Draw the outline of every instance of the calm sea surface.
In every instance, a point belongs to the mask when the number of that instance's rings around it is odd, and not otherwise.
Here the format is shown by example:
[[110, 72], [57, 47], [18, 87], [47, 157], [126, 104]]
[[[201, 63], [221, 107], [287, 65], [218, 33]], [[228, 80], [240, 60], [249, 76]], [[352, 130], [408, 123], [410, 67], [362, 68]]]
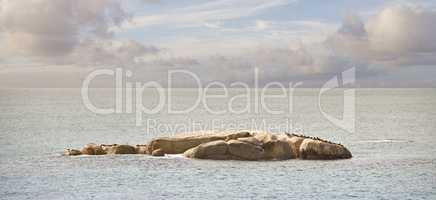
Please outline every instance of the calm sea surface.
[[[0, 199], [222, 199], [436, 199], [436, 89], [357, 89], [356, 95], [355, 131], [350, 133], [335, 126], [322, 115], [318, 107], [318, 89], [296, 89], [292, 103], [292, 112], [289, 111], [289, 99], [271, 99], [266, 103], [271, 109], [287, 111], [281, 114], [269, 114], [261, 111], [238, 114], [226, 113], [215, 115], [207, 112], [203, 104], [187, 114], [169, 114], [167, 109], [155, 114], [143, 115], [140, 126], [136, 126], [135, 113], [100, 115], [91, 112], [84, 106], [78, 89], [0, 89]], [[70, 157], [60, 156], [64, 148], [79, 148], [88, 142], [100, 143], [141, 144], [156, 136], [166, 136], [174, 133], [201, 129], [269, 129], [276, 132], [292, 130], [342, 143], [350, 149], [354, 157], [348, 160], [326, 161], [313, 161], [297, 160], [262, 162], [189, 160], [178, 155], [158, 158], [142, 155], [87, 156]], [[342, 116], [344, 98], [340, 90], [321, 97], [321, 106], [324, 112], [336, 117]], [[196, 91], [181, 88], [172, 94], [172, 105], [174, 109], [184, 109], [196, 102]], [[110, 108], [114, 103], [113, 92], [109, 89], [96, 89], [91, 92], [91, 98], [96, 105]], [[206, 103], [213, 109], [222, 109], [228, 107], [228, 99], [212, 99]], [[144, 105], [156, 105], [156, 93], [147, 90], [143, 95]], [[240, 100], [233, 103], [234, 109], [243, 109], [247, 102]], [[230, 90], [231, 95], [241, 94], [241, 90]], [[248, 103], [254, 103], [252, 98]]]

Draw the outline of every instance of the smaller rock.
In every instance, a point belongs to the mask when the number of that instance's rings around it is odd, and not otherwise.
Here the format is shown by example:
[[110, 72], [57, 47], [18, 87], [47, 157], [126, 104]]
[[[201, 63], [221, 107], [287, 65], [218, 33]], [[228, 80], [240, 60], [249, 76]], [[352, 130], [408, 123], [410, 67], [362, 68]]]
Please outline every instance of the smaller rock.
[[115, 146], [119, 144], [101, 144], [100, 146], [103, 150], [104, 151], [107, 153], [109, 150], [110, 149]]
[[137, 155], [138, 154], [149, 154], [148, 150], [148, 146], [144, 144], [140, 145], [136, 145], [135, 150]]
[[188, 158], [197, 158], [198, 153], [197, 155], [198, 148], [197, 148], [198, 146], [187, 150], [183, 153], [184, 156]]
[[136, 154], [136, 150], [135, 147], [128, 145], [115, 145], [108, 149], [107, 153], [110, 154]]
[[90, 155], [103, 155], [107, 153], [103, 150], [101, 146], [93, 143], [90, 143], [86, 145], [81, 149], [81, 153], [83, 154]]
[[165, 152], [161, 149], [157, 149], [155, 150], [150, 154], [153, 156], [164, 156], [165, 154]]
[[305, 139], [301, 144], [299, 151], [300, 158], [303, 159], [321, 160], [334, 159], [348, 159], [352, 157], [351, 153], [348, 149], [341, 145], [333, 143], [323, 141], [315, 139]]
[[83, 153], [79, 150], [75, 149], [65, 149], [64, 154], [64, 155], [69, 156], [75, 156], [80, 155]]

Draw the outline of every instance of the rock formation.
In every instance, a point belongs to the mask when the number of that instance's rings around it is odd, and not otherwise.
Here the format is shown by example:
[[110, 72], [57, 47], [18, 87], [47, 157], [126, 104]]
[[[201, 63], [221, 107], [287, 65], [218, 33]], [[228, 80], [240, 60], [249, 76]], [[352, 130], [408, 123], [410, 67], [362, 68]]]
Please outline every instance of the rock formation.
[[81, 154], [92, 155], [102, 155], [107, 153], [103, 150], [102, 146], [92, 143], [90, 143], [86, 145], [80, 150], [81, 152]]
[[154, 156], [163, 156], [166, 154], [182, 154], [186, 157], [200, 159], [227, 160], [285, 160], [298, 158], [303, 159], [315, 159], [319, 160], [332, 159], [347, 159], [352, 157], [350, 151], [342, 145], [318, 138], [301, 135], [284, 133], [285, 134], [274, 134], [262, 132], [217, 132], [211, 133], [180, 135], [172, 137], [162, 137], [151, 140], [148, 144], [138, 145], [134, 146], [113, 144], [109, 145], [104, 144], [98, 145], [91, 143], [86, 145], [81, 150], [69, 149], [65, 150], [64, 155], [74, 156], [75, 155], [92, 155], [115, 154], [148, 154]]
[[220, 140], [233, 139], [250, 136], [250, 133], [246, 132], [238, 132], [240, 133], [235, 133], [219, 134], [221, 133], [213, 134], [202, 134], [202, 133], [194, 135], [185, 135], [170, 137], [162, 137], [154, 139], [149, 143], [148, 147], [148, 151], [151, 152], [155, 150], [160, 149], [166, 154], [180, 154], [191, 148], [198, 146], [198, 145], [212, 141]]
[[80, 150], [72, 149], [65, 149], [64, 151], [64, 155], [71, 156], [83, 155], [82, 154], [82, 152]]
[[218, 141], [213, 141], [201, 144], [186, 151], [184, 153], [185, 156], [190, 158], [211, 159], [218, 159], [216, 160], [225, 159], [229, 158], [225, 155], [228, 150], [228, 144], [223, 140], [216, 140]]
[[344, 159], [351, 158], [352, 156], [349, 150], [344, 147], [341, 145], [322, 141], [320, 140], [306, 139], [301, 143], [300, 150], [300, 158], [303, 159]]
[[128, 145], [115, 145], [111, 147], [105, 152], [108, 154], [136, 154], [136, 150], [135, 147]]

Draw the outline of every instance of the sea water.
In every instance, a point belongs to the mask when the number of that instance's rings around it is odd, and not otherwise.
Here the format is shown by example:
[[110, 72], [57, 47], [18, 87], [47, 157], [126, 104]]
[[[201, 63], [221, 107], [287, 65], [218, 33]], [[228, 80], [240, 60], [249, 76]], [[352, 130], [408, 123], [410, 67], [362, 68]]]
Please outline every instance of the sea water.
[[[281, 114], [258, 112], [210, 114], [202, 105], [190, 112], [182, 114], [172, 114], [165, 111], [152, 114], [144, 114], [141, 125], [137, 126], [134, 112], [103, 115], [93, 113], [85, 107], [79, 89], [0, 89], [0, 199], [204, 199], [379, 199], [436, 199], [436, 89], [357, 89], [355, 100], [355, 131], [345, 131], [324, 117], [318, 105], [319, 89], [297, 89], [293, 96], [292, 112], [289, 112], [289, 99], [273, 99], [267, 104], [271, 109], [287, 111]], [[202, 129], [272, 129], [276, 132], [298, 132], [342, 143], [353, 153], [353, 159], [329, 161], [296, 160], [260, 162], [194, 160], [178, 155], [155, 157], [144, 155], [120, 155], [67, 157], [61, 155], [64, 148], [79, 148], [88, 143], [142, 144], [154, 137], [171, 135], [177, 132]], [[344, 109], [344, 97], [340, 91], [320, 98], [322, 111], [339, 119]], [[195, 90], [181, 89], [173, 96], [173, 108], [181, 110], [191, 106], [196, 97]], [[113, 89], [94, 89], [91, 98], [96, 105], [109, 108], [114, 105]], [[214, 99], [207, 104], [214, 109], [227, 107], [228, 99]], [[156, 103], [155, 92], [144, 93], [144, 101], [151, 105]], [[234, 105], [236, 110], [242, 108], [247, 102]], [[240, 94], [236, 89], [231, 93]], [[213, 120], [219, 125], [212, 125]]]

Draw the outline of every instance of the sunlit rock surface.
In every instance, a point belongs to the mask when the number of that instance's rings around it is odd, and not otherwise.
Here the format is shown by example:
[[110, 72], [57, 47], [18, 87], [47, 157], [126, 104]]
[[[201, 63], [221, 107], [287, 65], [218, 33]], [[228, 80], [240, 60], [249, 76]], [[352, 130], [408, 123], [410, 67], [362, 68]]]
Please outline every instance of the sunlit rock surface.
[[180, 154], [191, 148], [195, 147], [201, 144], [213, 141], [220, 140], [236, 139], [242, 137], [247, 137], [251, 134], [247, 132], [227, 133], [221, 132], [217, 133], [203, 132], [205, 133], [190, 134], [178, 135], [171, 137], [162, 137], [154, 139], [149, 143], [148, 148], [148, 152], [152, 152], [157, 149], [161, 149], [165, 154]]
[[92, 143], [85, 145], [81, 150], [69, 149], [65, 150], [64, 155], [72, 156], [79, 155], [129, 154], [148, 154], [154, 156], [163, 156], [166, 154], [183, 154], [185, 157], [199, 159], [226, 160], [249, 160], [253, 161], [260, 160], [274, 160], [303, 159], [320, 160], [343, 159], [348, 159], [352, 157], [351, 152], [341, 144], [335, 143], [318, 138], [301, 135], [284, 133], [277, 134], [262, 132], [207, 132], [184, 134], [178, 135], [171, 137], [161, 137], [153, 139], [148, 143], [134, 146], [113, 144], [109, 145], [103, 144], [99, 145]]

